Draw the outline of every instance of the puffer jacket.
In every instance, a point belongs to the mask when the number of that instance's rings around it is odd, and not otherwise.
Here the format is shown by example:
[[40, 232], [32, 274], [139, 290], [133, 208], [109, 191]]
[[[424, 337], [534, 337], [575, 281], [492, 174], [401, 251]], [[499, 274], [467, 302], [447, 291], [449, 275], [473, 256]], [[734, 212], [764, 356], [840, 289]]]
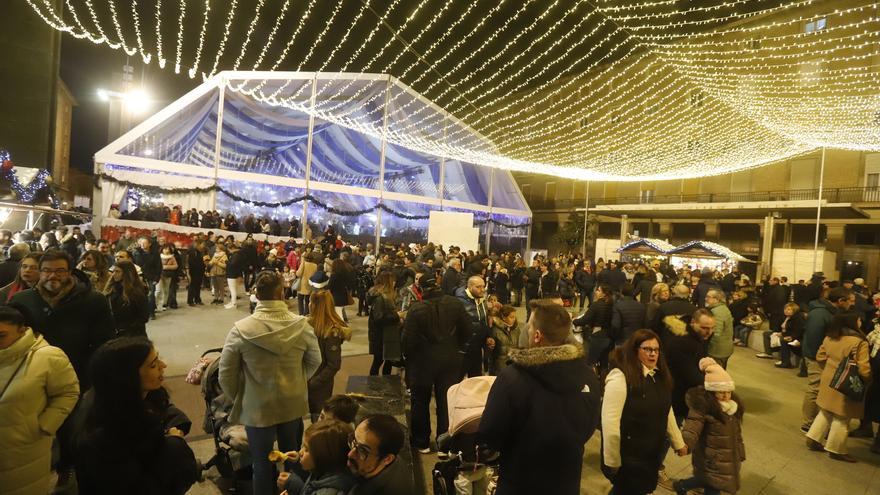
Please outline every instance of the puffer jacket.
[[378, 291], [371, 289], [367, 296], [367, 303], [370, 308], [368, 323], [368, 333], [369, 351], [371, 355], [380, 356], [385, 360], [392, 361], [398, 361], [402, 358], [401, 330], [401, 320], [395, 306], [385, 298]]
[[688, 408], [686, 401], [686, 394], [689, 389], [701, 385], [704, 381], [704, 376], [699, 366], [699, 362], [703, 357], [707, 357], [707, 347], [705, 342], [682, 320], [673, 316], [666, 316], [664, 323], [670, 331], [667, 337], [661, 342], [673, 380], [672, 405], [676, 417], [681, 418], [687, 416]]
[[[61, 349], [49, 345], [42, 336], [35, 336], [32, 330], [27, 329], [24, 335], [9, 347], [0, 351], [0, 389], [9, 382], [9, 386], [0, 400], [0, 461], [0, 491], [5, 494], [44, 494], [48, 492], [53, 438], [57, 430], [74, 408], [79, 396], [79, 388], [76, 375], [67, 357]], [[13, 375], [21, 362], [21, 368]]]
[[708, 347], [708, 356], [715, 358], [729, 358], [733, 352], [733, 329], [734, 325], [733, 321], [733, 317], [728, 307], [724, 303], [719, 303], [709, 307], [715, 319], [715, 325], [714, 332], [710, 339]]
[[[745, 451], [742, 434], [743, 405], [737, 395], [733, 394], [731, 399], [737, 403], [737, 411], [731, 415], [721, 412], [717, 405], [713, 408], [704, 389], [700, 386], [688, 390], [686, 397], [689, 413], [682, 430], [683, 437], [692, 455], [694, 476], [703, 479], [711, 487], [727, 493], [736, 493], [740, 487], [740, 476], [741, 464], [745, 459]], [[714, 414], [711, 409], [716, 409]]]
[[492, 360], [490, 363], [490, 375], [496, 375], [502, 371], [508, 364], [510, 351], [519, 348], [519, 343], [521, 332], [519, 325], [515, 324], [510, 327], [498, 317], [493, 317], [493, 323], [491, 331], [491, 336], [495, 341], [495, 346], [492, 352]]
[[234, 401], [229, 421], [249, 426], [266, 427], [290, 421], [308, 414], [307, 391], [307, 381], [321, 365], [321, 355], [316, 336], [306, 318], [291, 313], [284, 301], [259, 301], [252, 315], [236, 322], [227, 337], [221, 354], [218, 378], [222, 390]]
[[645, 327], [646, 313], [646, 306], [633, 298], [628, 296], [622, 296], [613, 304], [612, 321], [613, 337], [617, 345], [621, 345], [637, 330]]

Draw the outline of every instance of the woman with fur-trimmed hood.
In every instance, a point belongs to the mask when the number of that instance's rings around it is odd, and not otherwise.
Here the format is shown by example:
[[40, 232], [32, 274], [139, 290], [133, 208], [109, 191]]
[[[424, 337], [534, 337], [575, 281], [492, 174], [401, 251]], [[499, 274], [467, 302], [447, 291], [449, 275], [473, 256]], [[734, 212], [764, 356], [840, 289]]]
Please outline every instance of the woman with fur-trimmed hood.
[[722, 491], [728, 493], [736, 493], [740, 487], [741, 463], [746, 459], [742, 433], [742, 423], [744, 408], [740, 398], [734, 393], [735, 385], [729, 374], [711, 358], [703, 358], [700, 362], [700, 369], [705, 372], [705, 381], [703, 386], [691, 388], [687, 393], [686, 398], [689, 411], [682, 433], [689, 450], [693, 453], [692, 461], [694, 474], [692, 478], [675, 482], [673, 486], [677, 494], [685, 494], [689, 491], [702, 486], [705, 495], [718, 494]]

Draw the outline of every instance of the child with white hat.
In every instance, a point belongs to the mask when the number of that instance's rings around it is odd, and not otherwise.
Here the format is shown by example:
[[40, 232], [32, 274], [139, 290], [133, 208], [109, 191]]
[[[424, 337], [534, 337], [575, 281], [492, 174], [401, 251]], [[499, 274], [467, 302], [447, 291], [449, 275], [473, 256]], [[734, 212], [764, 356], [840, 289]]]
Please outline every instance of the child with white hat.
[[705, 358], [699, 361], [700, 370], [705, 373], [704, 386], [690, 389], [686, 396], [689, 413], [681, 432], [691, 454], [694, 473], [693, 477], [675, 482], [673, 486], [677, 494], [682, 495], [695, 488], [703, 488], [704, 495], [715, 495], [721, 492], [736, 493], [740, 487], [741, 464], [745, 459], [745, 452], [742, 434], [742, 420], [744, 411], [741, 400], [734, 392], [735, 384], [731, 376], [711, 358]]

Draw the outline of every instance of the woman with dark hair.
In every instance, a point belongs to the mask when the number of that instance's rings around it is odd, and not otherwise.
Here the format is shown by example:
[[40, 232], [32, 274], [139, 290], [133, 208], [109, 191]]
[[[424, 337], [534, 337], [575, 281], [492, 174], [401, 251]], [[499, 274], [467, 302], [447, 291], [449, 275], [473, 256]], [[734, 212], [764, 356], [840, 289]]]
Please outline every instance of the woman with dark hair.
[[78, 380], [69, 359], [61, 349], [49, 345], [41, 335], [37, 335], [25, 324], [23, 315], [16, 308], [1, 306], [0, 311], [0, 394], [0, 451], [0, 490], [5, 494], [47, 494], [50, 490], [49, 484], [53, 437], [73, 409], [79, 397]]
[[612, 333], [613, 299], [612, 290], [608, 284], [602, 283], [596, 287], [593, 301], [584, 315], [574, 320], [573, 325], [584, 328], [584, 341], [589, 341], [588, 352], [588, 362], [592, 365], [599, 364], [601, 370], [607, 368], [608, 354], [613, 346], [614, 339]]
[[110, 277], [108, 263], [106, 257], [96, 250], [88, 250], [80, 258], [77, 268], [83, 272], [88, 276], [94, 290], [100, 292], [104, 291], [109, 281]]
[[602, 407], [602, 430], [603, 472], [613, 485], [612, 493], [632, 495], [648, 494], [656, 489], [659, 471], [665, 454], [667, 437], [679, 456], [687, 455], [687, 449], [672, 410], [672, 378], [661, 350], [660, 338], [651, 330], [642, 329], [636, 331], [612, 356], [612, 368], [606, 379], [605, 392]]
[[142, 494], [171, 495], [185, 493], [199, 477], [198, 463], [184, 438], [191, 426], [190, 420], [170, 403], [168, 393], [163, 387], [165, 365], [150, 341], [145, 338], [122, 337], [106, 342], [92, 356], [90, 371], [93, 387], [82, 399], [80, 412], [85, 419], [77, 438], [76, 474], [80, 493], [97, 494], [113, 494], [126, 491]]
[[40, 279], [39, 267], [40, 253], [30, 253], [21, 259], [18, 272], [13, 282], [0, 289], [0, 303], [7, 304], [16, 293], [34, 287]]
[[149, 318], [149, 305], [144, 285], [137, 273], [135, 266], [131, 261], [119, 261], [111, 270], [112, 275], [106, 293], [109, 300], [113, 314], [116, 332], [121, 335], [146, 337], [145, 325]]
[[402, 352], [401, 343], [401, 319], [397, 310], [396, 301], [397, 293], [395, 285], [395, 277], [391, 271], [382, 271], [376, 276], [374, 287], [370, 289], [367, 296], [370, 309], [368, 321], [368, 330], [369, 352], [374, 357], [369, 371], [371, 376], [378, 375], [381, 366], [383, 375], [390, 375], [395, 361], [400, 361]]
[[321, 363], [317, 371], [308, 381], [308, 392], [309, 406], [312, 422], [317, 421], [322, 409], [324, 402], [332, 396], [335, 375], [341, 367], [341, 347], [344, 342], [351, 339], [351, 330], [334, 310], [333, 299], [329, 292], [325, 290], [319, 290], [310, 296], [309, 323], [312, 327], [317, 338], [321, 354]]
[[[822, 368], [818, 394], [816, 401], [819, 411], [807, 434], [807, 447], [811, 450], [828, 452], [831, 459], [848, 462], [858, 462], [855, 458], [848, 454], [846, 443], [849, 434], [848, 425], [851, 419], [863, 419], [866, 402], [853, 400], [830, 386], [831, 382], [841, 362], [851, 356], [858, 365], [858, 373], [866, 383], [871, 379], [871, 372], [868, 343], [861, 329], [860, 313], [852, 310], [836, 312], [826, 331], [825, 337], [816, 355], [816, 360]], [[823, 446], [823, 442], [827, 434], [827, 439]]]
[[351, 265], [346, 261], [338, 257], [332, 262], [329, 281], [328, 288], [333, 297], [336, 312], [343, 320], [347, 320], [344, 310], [345, 306], [353, 302], [351, 291], [356, 288], [356, 280], [354, 271]]

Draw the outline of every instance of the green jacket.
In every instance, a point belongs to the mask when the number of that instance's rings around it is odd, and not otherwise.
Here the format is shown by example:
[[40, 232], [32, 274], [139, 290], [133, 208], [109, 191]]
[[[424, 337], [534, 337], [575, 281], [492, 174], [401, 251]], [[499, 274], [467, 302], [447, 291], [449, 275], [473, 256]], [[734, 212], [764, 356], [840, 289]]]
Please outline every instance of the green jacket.
[[726, 359], [732, 355], [734, 349], [733, 342], [733, 330], [734, 324], [732, 315], [728, 307], [724, 303], [719, 303], [709, 307], [715, 318], [715, 327], [714, 332], [709, 341], [708, 346], [708, 356], [715, 358]]

